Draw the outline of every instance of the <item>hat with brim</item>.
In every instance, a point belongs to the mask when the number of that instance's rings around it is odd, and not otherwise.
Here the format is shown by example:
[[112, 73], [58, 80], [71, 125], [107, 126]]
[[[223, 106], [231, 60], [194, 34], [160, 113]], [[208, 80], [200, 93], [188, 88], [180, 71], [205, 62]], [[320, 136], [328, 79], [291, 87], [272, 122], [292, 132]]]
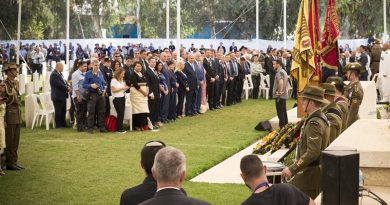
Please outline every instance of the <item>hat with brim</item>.
[[329, 104], [330, 102], [324, 98], [324, 93], [325, 93], [324, 89], [321, 88], [316, 86], [306, 86], [303, 92], [302, 97], [305, 98], [319, 102], [323, 103], [324, 104]]
[[336, 89], [335, 85], [328, 83], [323, 83], [319, 85], [320, 87], [324, 89], [324, 94], [326, 95], [335, 96], [336, 94]]
[[4, 66], [2, 70], [2, 72], [7, 72], [5, 71], [15, 69], [18, 70], [19, 68], [20, 67], [16, 64], [14, 63], [10, 63], [5, 65]]
[[361, 73], [366, 71], [365, 68], [362, 67], [360, 63], [348, 63], [345, 67], [345, 72], [349, 71], [347, 70], [355, 71], [359, 71]]
[[335, 86], [346, 86], [346, 85], [341, 77], [328, 77], [326, 81], [326, 83], [329, 83]]

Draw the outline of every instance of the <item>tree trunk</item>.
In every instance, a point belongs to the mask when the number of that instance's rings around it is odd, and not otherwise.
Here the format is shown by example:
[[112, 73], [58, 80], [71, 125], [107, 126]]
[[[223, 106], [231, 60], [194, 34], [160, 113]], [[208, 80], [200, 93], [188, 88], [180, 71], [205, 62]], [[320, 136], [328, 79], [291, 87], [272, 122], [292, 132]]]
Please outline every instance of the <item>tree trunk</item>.
[[215, 15], [215, 11], [214, 13], [215, 5], [215, 0], [208, 0], [209, 16], [210, 22], [211, 20], [212, 34], [212, 38], [216, 39], [216, 32]]

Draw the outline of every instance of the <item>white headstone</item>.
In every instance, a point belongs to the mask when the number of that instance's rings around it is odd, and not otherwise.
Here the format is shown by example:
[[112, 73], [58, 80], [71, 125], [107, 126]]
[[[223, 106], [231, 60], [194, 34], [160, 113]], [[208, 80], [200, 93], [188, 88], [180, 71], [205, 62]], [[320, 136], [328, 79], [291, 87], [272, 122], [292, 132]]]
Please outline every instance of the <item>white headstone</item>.
[[33, 74], [34, 91], [36, 92], [39, 92], [39, 87], [40, 89], [39, 82], [40, 84], [39, 79], [39, 73], [36, 72], [34, 73]]
[[[31, 128], [32, 122], [34, 115], [35, 110], [33, 101], [31, 95], [27, 95], [25, 98], [25, 118], [26, 126], [27, 128]], [[31, 87], [33, 85], [32, 82], [31, 82], [26, 85], [28, 86], [30, 85], [31, 89], [32, 88], [34, 87]]]
[[20, 74], [19, 77], [19, 90], [20, 94], [24, 94], [26, 91], [26, 78], [25, 74]]
[[27, 96], [28, 95], [34, 94], [34, 86], [33, 82], [28, 82], [26, 86], [27, 87], [26, 92]]

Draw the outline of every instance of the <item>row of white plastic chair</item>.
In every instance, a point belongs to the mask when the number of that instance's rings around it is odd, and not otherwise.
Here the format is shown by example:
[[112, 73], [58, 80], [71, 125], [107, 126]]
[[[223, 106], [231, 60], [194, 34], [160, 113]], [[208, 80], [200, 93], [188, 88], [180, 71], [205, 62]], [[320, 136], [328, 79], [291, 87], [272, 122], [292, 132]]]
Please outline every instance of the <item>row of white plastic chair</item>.
[[54, 107], [53, 102], [52, 102], [50, 93], [42, 93], [40, 94], [32, 94], [31, 96], [33, 103], [34, 109], [34, 113], [31, 130], [32, 129], [34, 129], [34, 126], [41, 126], [44, 118], [45, 120], [46, 126], [46, 130], [49, 130], [49, 125], [51, 121], [53, 125], [53, 129], [55, 127], [54, 116]]
[[[262, 96], [265, 97], [268, 101], [270, 89], [270, 77], [271, 76], [267, 75], [260, 74], [259, 97], [260, 96]], [[247, 101], [249, 97], [249, 92], [251, 89], [253, 93], [253, 84], [251, 75], [246, 75], [244, 80], [244, 84], [243, 88], [245, 92], [245, 97]], [[288, 81], [288, 82], [286, 90], [289, 98], [293, 97], [292, 96], [292, 80], [289, 76]]]
[[[44, 119], [45, 120], [46, 126], [46, 130], [49, 130], [50, 122], [55, 128], [55, 123], [54, 119], [55, 111], [53, 103], [51, 99], [51, 93], [42, 93], [40, 94], [32, 94], [31, 96], [33, 104], [34, 110], [33, 120], [32, 122], [31, 129], [34, 129], [34, 127], [41, 126]], [[130, 129], [132, 131], [132, 107], [130, 99], [130, 94], [128, 93], [124, 96], [126, 96], [126, 104], [125, 111], [124, 120], [129, 123]], [[110, 115], [117, 116], [115, 108], [113, 104], [113, 97], [111, 96], [109, 97], [110, 109]], [[69, 111], [71, 102], [69, 97], [67, 103], [67, 111]]]

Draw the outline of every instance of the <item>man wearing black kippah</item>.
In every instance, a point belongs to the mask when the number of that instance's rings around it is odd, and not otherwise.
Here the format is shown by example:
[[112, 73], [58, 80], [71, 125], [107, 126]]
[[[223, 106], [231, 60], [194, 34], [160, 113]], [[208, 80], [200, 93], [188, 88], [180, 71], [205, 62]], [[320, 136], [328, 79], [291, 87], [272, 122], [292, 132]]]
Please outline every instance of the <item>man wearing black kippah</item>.
[[[122, 193], [120, 201], [120, 205], [135, 205], [143, 202], [153, 197], [157, 190], [157, 181], [153, 178], [151, 169], [152, 169], [154, 163], [154, 159], [158, 151], [166, 146], [164, 142], [160, 141], [151, 141], [146, 143], [143, 148], [141, 152], [141, 165], [145, 172], [146, 176], [142, 184], [133, 187], [126, 190]], [[182, 189], [181, 190], [186, 196], [186, 192]]]

